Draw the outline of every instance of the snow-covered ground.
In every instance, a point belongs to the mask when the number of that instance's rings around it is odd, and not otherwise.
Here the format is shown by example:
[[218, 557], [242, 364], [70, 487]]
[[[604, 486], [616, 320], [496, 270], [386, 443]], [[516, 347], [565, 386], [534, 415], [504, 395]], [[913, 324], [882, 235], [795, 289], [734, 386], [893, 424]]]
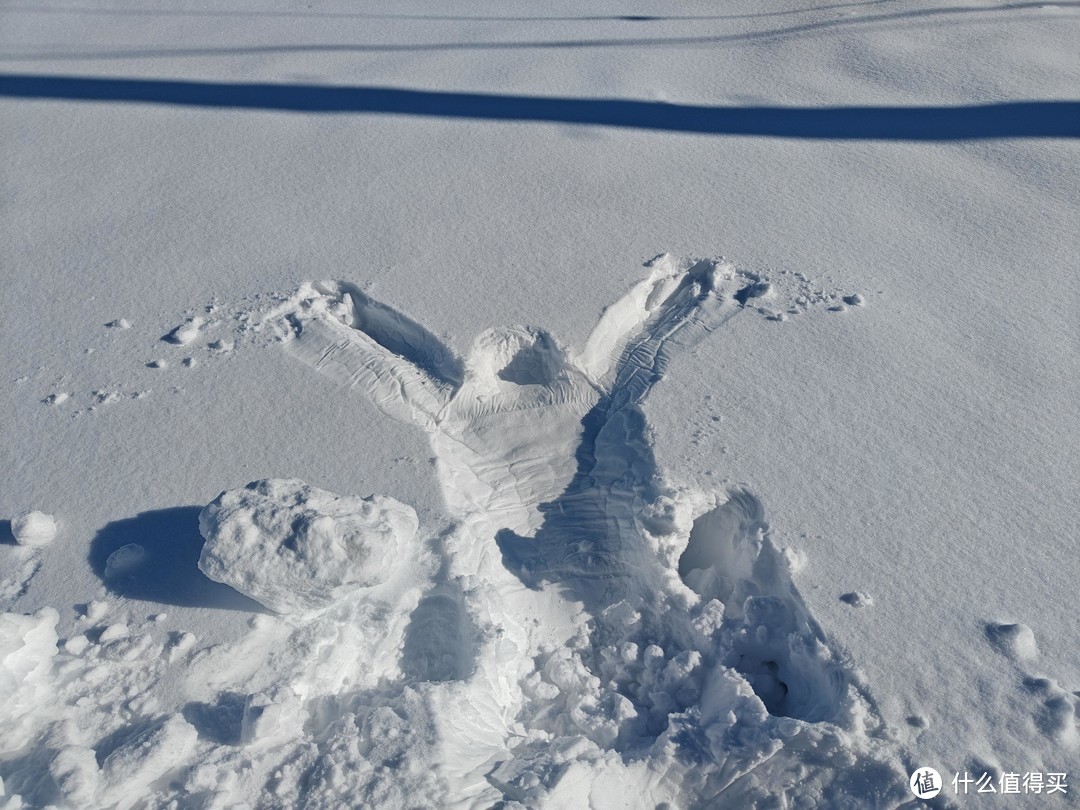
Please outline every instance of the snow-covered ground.
[[[945, 781], [937, 807], [1071, 807], [1080, 795], [1080, 567], [1077, 489], [1080, 473], [1080, 7], [1077, 3], [863, 2], [387, 2], [2, 2], [0, 6], [1, 276], [7, 292], [0, 328], [0, 536], [0, 807], [893, 807], [917, 801], [907, 784], [912, 770], [935, 767]], [[1033, 773], [1068, 788], [1035, 794]]]

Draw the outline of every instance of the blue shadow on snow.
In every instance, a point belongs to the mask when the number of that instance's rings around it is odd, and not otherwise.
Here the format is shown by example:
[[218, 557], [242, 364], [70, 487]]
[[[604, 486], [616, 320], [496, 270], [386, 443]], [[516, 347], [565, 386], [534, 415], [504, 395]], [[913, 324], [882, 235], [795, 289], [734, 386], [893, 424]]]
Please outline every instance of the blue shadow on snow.
[[[188, 506], [143, 512], [134, 517], [110, 522], [97, 533], [91, 543], [88, 559], [93, 571], [113, 594], [127, 598], [190, 607], [203, 607], [263, 613], [268, 612], [261, 605], [227, 586], [208, 579], [198, 567], [203, 541], [198, 528], [198, 517], [202, 507]], [[127, 560], [120, 562], [124, 555], [119, 555], [111, 569], [108, 563], [110, 555], [131, 543], [143, 548], [144, 555], [127, 554]]]
[[199, 82], [174, 80], [4, 74], [0, 76], [0, 97], [39, 100], [153, 104], [196, 107], [314, 113], [378, 114], [497, 121], [519, 121], [617, 127], [657, 131], [809, 139], [923, 141], [943, 141], [1006, 138], [1080, 138], [1080, 100], [1027, 100], [963, 106], [855, 107], [708, 106], [625, 99], [570, 98], [428, 91], [380, 87], [250, 83]]

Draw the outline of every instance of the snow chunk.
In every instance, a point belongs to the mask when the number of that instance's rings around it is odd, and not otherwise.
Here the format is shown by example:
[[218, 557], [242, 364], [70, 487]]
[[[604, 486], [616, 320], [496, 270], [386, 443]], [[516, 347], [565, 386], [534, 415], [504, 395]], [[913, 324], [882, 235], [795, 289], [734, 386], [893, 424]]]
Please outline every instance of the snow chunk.
[[57, 524], [53, 516], [37, 511], [30, 511], [13, 517], [11, 521], [11, 531], [16, 540], [20, 545], [37, 547], [47, 545], [55, 538], [57, 531]]
[[83, 617], [87, 622], [98, 622], [107, 615], [109, 607], [106, 602], [98, 600], [93, 600], [86, 605]]
[[99, 639], [102, 644], [128, 637], [129, 629], [125, 623], [115, 623], [105, 628]]
[[874, 602], [873, 598], [867, 593], [860, 591], [852, 591], [840, 595], [839, 599], [846, 604], [857, 608], [873, 606]]
[[199, 317], [192, 317], [172, 330], [161, 339], [164, 341], [178, 345], [187, 345], [197, 338], [201, 329], [205, 322], [203, 318]]
[[111, 321], [105, 325], [107, 328], [124, 330], [129, 330], [132, 326], [130, 322], [123, 318], [122, 318]]
[[168, 653], [168, 659], [170, 663], [174, 662], [185, 654], [197, 644], [198, 640], [196, 636], [189, 632], [181, 632], [173, 636]]
[[250, 483], [244, 488], [225, 492], [201, 511], [199, 523], [205, 542], [199, 565], [206, 576], [230, 586], [280, 614], [304, 613], [323, 609], [356, 589], [375, 586], [387, 580], [403, 562], [416, 556], [411, 548], [419, 525], [414, 509], [389, 497], [377, 495], [366, 498], [338, 495], [309, 486], [298, 479], [269, 479]]
[[234, 346], [234, 342], [221, 338], [208, 343], [208, 348], [213, 352], [222, 354], [230, 352]]

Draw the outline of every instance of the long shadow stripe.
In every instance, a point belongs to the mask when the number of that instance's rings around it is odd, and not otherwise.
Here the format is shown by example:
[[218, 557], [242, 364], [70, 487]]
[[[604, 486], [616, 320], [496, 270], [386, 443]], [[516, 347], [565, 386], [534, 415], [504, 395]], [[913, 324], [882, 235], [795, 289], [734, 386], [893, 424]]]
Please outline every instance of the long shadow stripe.
[[1080, 100], [1029, 100], [965, 106], [857, 106], [837, 107], [705, 106], [634, 100], [544, 97], [428, 91], [377, 87], [250, 83], [218, 83], [156, 79], [94, 78], [0, 73], [0, 97], [25, 99], [148, 104], [212, 108], [336, 114], [379, 114], [479, 120], [560, 123], [690, 133], [812, 139], [938, 141], [1006, 138], [1080, 138]]

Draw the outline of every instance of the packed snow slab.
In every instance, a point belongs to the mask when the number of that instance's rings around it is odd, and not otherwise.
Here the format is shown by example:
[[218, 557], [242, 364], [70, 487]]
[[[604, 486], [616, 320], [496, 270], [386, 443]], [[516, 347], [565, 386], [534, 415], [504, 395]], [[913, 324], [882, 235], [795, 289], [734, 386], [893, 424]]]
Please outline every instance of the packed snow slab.
[[418, 523], [414, 509], [391, 498], [376, 495], [366, 498], [340, 496], [309, 486], [301, 481], [272, 479], [254, 482], [241, 489], [226, 491], [200, 513], [199, 528], [205, 541], [198, 567], [210, 578], [230, 586], [280, 614], [304, 613], [326, 607], [350, 592], [387, 582], [398, 567], [417, 557], [416, 538]]

